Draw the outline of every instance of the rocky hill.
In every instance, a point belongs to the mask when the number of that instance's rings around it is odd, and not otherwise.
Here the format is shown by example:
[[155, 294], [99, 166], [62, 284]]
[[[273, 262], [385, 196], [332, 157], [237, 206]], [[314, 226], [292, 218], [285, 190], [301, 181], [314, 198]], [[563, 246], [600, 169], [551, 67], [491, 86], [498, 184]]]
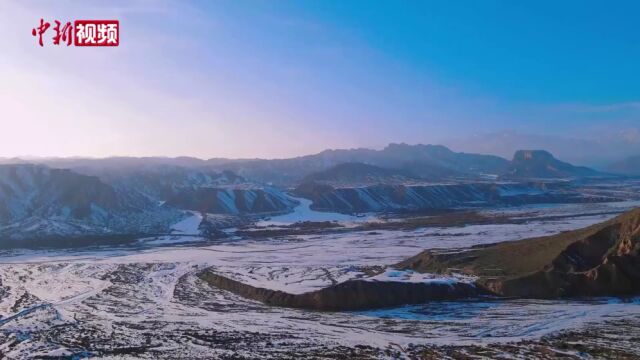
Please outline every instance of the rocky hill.
[[295, 294], [252, 286], [217, 274], [210, 268], [198, 274], [200, 278], [211, 286], [229, 291], [240, 296], [274, 306], [324, 311], [351, 311], [380, 308], [412, 304], [418, 304], [430, 301], [459, 299], [478, 296], [484, 294], [473, 285], [459, 282], [447, 283], [432, 282], [428, 283], [415, 283], [392, 281], [379, 281], [351, 280], [318, 290], [300, 294]]
[[288, 196], [278, 189], [270, 187], [252, 187], [234, 188], [224, 187], [220, 188], [212, 187], [200, 187], [191, 189], [184, 189], [175, 193], [165, 201], [168, 205], [184, 209], [216, 214], [229, 214], [233, 215], [246, 214], [273, 214], [290, 212], [298, 203], [297, 201]]
[[640, 294], [640, 209], [636, 209], [608, 221], [579, 230], [567, 232], [552, 236], [475, 247], [455, 253], [442, 253], [427, 250], [397, 265], [398, 268], [434, 273], [460, 272], [480, 277], [477, 284], [497, 295], [513, 297], [546, 298], [584, 296], [611, 296]]
[[122, 171], [104, 171], [100, 177], [117, 188], [136, 191], [150, 198], [176, 208], [216, 214], [236, 215], [241, 214], [270, 214], [290, 211], [297, 203], [279, 189], [270, 186], [266, 186], [252, 182], [227, 170], [219, 172], [206, 168], [191, 168], [169, 165], [146, 165], [148, 166]]
[[575, 166], [565, 162], [558, 160], [550, 153], [543, 150], [520, 150], [515, 153], [513, 158], [506, 171], [502, 176], [503, 178], [520, 179], [524, 178], [528, 179], [545, 178], [575, 178], [596, 176], [601, 175], [596, 171], [586, 167]]
[[97, 175], [82, 174], [70, 169], [56, 169], [41, 165], [25, 164], [0, 165], [0, 246], [10, 244], [26, 244], [26, 240], [47, 244], [47, 240], [62, 240], [80, 237], [93, 237], [136, 236], [167, 233], [172, 225], [186, 216], [185, 210], [228, 215], [251, 214], [270, 214], [290, 211], [298, 203], [278, 189], [250, 183], [230, 172], [219, 173], [209, 170], [199, 170], [170, 165], [154, 165], [107, 168], [78, 168], [78, 171], [91, 172]]
[[104, 235], [159, 232], [168, 229], [169, 224], [181, 217], [182, 213], [174, 209], [159, 206], [159, 204], [136, 192], [123, 191], [105, 183], [96, 177], [77, 174], [69, 170], [53, 169], [39, 165], [21, 164], [23, 165], [0, 165], [0, 240], [11, 239], [91, 235]]
[[619, 199], [605, 196], [585, 195], [573, 189], [570, 183], [549, 181], [545, 182], [497, 182], [422, 184], [379, 184], [359, 186], [335, 187], [326, 183], [308, 182], [302, 184], [295, 189], [295, 194], [313, 200], [312, 208], [316, 210], [349, 213], [357, 213], [387, 211], [410, 211], [459, 207], [467, 207], [548, 203], [569, 203], [619, 201]]

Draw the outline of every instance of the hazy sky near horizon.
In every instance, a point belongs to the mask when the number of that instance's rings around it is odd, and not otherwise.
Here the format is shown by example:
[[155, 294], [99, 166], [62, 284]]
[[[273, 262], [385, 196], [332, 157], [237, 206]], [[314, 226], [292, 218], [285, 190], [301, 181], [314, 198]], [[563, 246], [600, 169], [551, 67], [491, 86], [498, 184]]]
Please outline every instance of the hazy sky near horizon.
[[[545, 1], [201, 1], [4, 1], [0, 1], [0, 157], [32, 155], [37, 156], [186, 155], [202, 157], [287, 157], [317, 152], [326, 148], [381, 147], [390, 142], [431, 143], [464, 142], [464, 150], [485, 149], [473, 140], [491, 133], [533, 134], [532, 139], [551, 138], [606, 142], [622, 148], [640, 149], [640, 31], [637, 25], [640, 6], [637, 2]], [[51, 45], [52, 29], [48, 30], [42, 49], [30, 32], [41, 20], [116, 19], [121, 21], [121, 45], [116, 48], [84, 48]]]

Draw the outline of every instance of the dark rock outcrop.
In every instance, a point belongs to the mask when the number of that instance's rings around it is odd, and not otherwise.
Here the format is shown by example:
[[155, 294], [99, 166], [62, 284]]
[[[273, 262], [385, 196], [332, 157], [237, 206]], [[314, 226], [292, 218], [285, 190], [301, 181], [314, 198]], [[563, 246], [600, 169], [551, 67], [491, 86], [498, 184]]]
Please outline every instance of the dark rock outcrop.
[[485, 293], [471, 284], [459, 283], [448, 284], [438, 283], [381, 282], [377, 281], [351, 280], [316, 291], [300, 294], [292, 294], [280, 291], [256, 287], [216, 274], [210, 269], [199, 274], [200, 278], [211, 285], [231, 292], [240, 296], [274, 306], [326, 311], [351, 311], [398, 306], [410, 304], [417, 304], [437, 300], [450, 300], [477, 296]]
[[479, 276], [478, 285], [497, 295], [513, 297], [546, 298], [585, 296], [623, 296], [640, 294], [640, 209], [636, 209], [609, 221], [586, 228], [551, 236], [476, 247], [457, 253], [442, 254], [432, 251], [425, 251], [397, 265], [397, 267], [426, 272], [444, 273], [456, 271]]
[[514, 179], [521, 178], [574, 178], [589, 177], [603, 175], [594, 170], [586, 167], [577, 166], [558, 160], [549, 152], [542, 150], [518, 150], [515, 154], [506, 172], [502, 177]]

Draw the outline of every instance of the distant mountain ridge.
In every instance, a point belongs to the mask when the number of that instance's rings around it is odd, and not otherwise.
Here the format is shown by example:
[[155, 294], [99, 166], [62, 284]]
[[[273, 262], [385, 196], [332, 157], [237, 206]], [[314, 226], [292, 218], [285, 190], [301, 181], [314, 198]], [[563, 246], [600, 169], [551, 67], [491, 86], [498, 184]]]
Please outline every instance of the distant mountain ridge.
[[332, 184], [340, 183], [355, 184], [396, 183], [405, 183], [411, 181], [417, 181], [421, 179], [409, 171], [400, 169], [384, 168], [373, 165], [361, 163], [342, 163], [325, 170], [308, 175], [302, 179], [302, 183], [310, 182], [314, 182]]
[[[567, 178], [597, 176], [597, 172], [591, 169], [572, 165], [556, 159], [549, 152], [542, 150], [518, 150], [511, 161], [497, 156], [455, 152], [442, 145], [413, 145], [392, 143], [381, 150], [363, 149], [348, 149], [326, 150], [316, 154], [286, 159], [229, 159], [217, 158], [205, 160], [191, 157], [168, 158], [164, 157], [115, 157], [102, 159], [68, 158], [35, 159], [28, 161], [17, 159], [4, 159], [8, 163], [25, 162], [39, 163], [56, 168], [68, 168], [78, 173], [97, 176], [109, 183], [129, 177], [142, 171], [149, 173], [154, 171], [175, 172], [177, 177], [183, 176], [179, 172], [200, 172], [203, 178], [214, 176], [224, 172], [237, 176], [236, 182], [242, 182], [241, 178], [261, 183], [283, 187], [294, 187], [314, 177], [318, 173], [329, 170], [337, 175], [333, 167], [343, 164], [363, 164], [383, 169], [376, 172], [392, 170], [408, 178], [418, 178], [429, 181], [440, 181], [448, 179], [489, 179], [498, 176], [517, 179], [526, 178]], [[367, 180], [359, 175], [353, 178], [358, 181]]]
[[640, 176], [640, 155], [636, 156], [633, 156], [612, 164], [606, 169], [613, 173], [617, 174], [635, 176]]
[[503, 178], [565, 178], [588, 177], [600, 175], [597, 171], [586, 167], [575, 166], [565, 162], [558, 160], [549, 152], [542, 150], [518, 150], [515, 154], [505, 174], [503, 174]]
[[[199, 169], [208, 169], [218, 171], [229, 170], [241, 176], [257, 181], [287, 186], [296, 185], [302, 178], [315, 172], [322, 171], [343, 163], [364, 163], [385, 168], [402, 169], [410, 169], [419, 176], [433, 176], [439, 173], [449, 176], [459, 176], [485, 174], [502, 174], [512, 161], [499, 156], [473, 153], [453, 151], [442, 145], [433, 145], [392, 143], [380, 150], [362, 148], [326, 150], [315, 154], [283, 159], [240, 159], [218, 158], [202, 159], [188, 156], [172, 157], [155, 156], [145, 157], [128, 157], [124, 156], [101, 158], [70, 157], [66, 158], [0, 158], [0, 164], [31, 163], [43, 164], [55, 168], [68, 168], [80, 173], [95, 174], [96, 170], [131, 169], [162, 165]], [[600, 167], [614, 173], [623, 174], [636, 173], [633, 169], [622, 169], [623, 160], [608, 165], [600, 161], [592, 161]], [[524, 148], [531, 146], [532, 140], [521, 143]], [[534, 142], [541, 142], [542, 138], [537, 137]], [[516, 140], [510, 147], [518, 147]], [[586, 157], [581, 163], [590, 163]], [[628, 158], [636, 161], [639, 156]]]
[[519, 149], [543, 149], [552, 153], [562, 160], [598, 169], [606, 169], [609, 165], [634, 155], [640, 155], [640, 130], [636, 127], [623, 130], [613, 131], [609, 129], [602, 129], [592, 137], [581, 137], [574, 134], [564, 136], [559, 134], [528, 134], [510, 130], [484, 133], [480, 130], [477, 134], [453, 138], [446, 140], [446, 144], [457, 151], [462, 151], [475, 153], [492, 154], [509, 158]]
[[461, 153], [454, 152], [442, 145], [422, 145], [392, 144], [381, 150], [354, 149], [326, 150], [317, 154], [288, 159], [232, 161], [212, 166], [217, 169], [227, 169], [245, 177], [282, 186], [290, 186], [299, 184], [306, 176], [329, 169], [337, 165], [348, 163], [360, 163], [398, 171], [403, 171], [417, 177], [432, 179], [475, 177], [485, 174], [495, 174], [503, 172], [509, 164], [508, 160], [496, 156]]
[[496, 156], [461, 153], [454, 152], [442, 145], [423, 145], [391, 144], [381, 150], [363, 149], [348, 149], [326, 150], [316, 154], [286, 159], [222, 159], [218, 158], [205, 160], [188, 157], [171, 158], [163, 157], [145, 157], [141, 158], [117, 157], [101, 159], [69, 158], [34, 159], [28, 160], [12, 159], [6, 161], [37, 163], [57, 168], [68, 168], [80, 173], [100, 176], [106, 172], [127, 170], [131, 171], [139, 168], [169, 165], [194, 169], [221, 171], [228, 170], [238, 175], [255, 181], [283, 186], [297, 185], [304, 177], [316, 172], [322, 171], [343, 163], [362, 163], [387, 168], [410, 171], [417, 176], [434, 178], [451, 177], [474, 177], [480, 174], [496, 174], [502, 172], [508, 165], [508, 160]]
[[[589, 168], [577, 166], [558, 160], [549, 152], [542, 150], [518, 150], [511, 161], [475, 156], [471, 154], [455, 153], [444, 147], [425, 147], [425, 153], [421, 154], [422, 149], [403, 145], [392, 145], [387, 154], [389, 161], [384, 163], [385, 167], [361, 163], [343, 163], [306, 176], [300, 183], [313, 182], [340, 187], [341, 184], [346, 186], [380, 184], [387, 185], [420, 181], [425, 182], [484, 180], [491, 180], [490, 175], [507, 180], [550, 179], [566, 179], [595, 177], [607, 175]], [[389, 160], [397, 157], [398, 163]]]

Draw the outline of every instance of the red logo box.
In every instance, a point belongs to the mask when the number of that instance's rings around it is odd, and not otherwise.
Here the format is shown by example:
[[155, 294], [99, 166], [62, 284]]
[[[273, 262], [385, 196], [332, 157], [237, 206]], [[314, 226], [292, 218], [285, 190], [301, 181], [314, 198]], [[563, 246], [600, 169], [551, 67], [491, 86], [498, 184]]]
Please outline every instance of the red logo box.
[[75, 46], [119, 46], [119, 20], [76, 20], [74, 23], [74, 42]]

